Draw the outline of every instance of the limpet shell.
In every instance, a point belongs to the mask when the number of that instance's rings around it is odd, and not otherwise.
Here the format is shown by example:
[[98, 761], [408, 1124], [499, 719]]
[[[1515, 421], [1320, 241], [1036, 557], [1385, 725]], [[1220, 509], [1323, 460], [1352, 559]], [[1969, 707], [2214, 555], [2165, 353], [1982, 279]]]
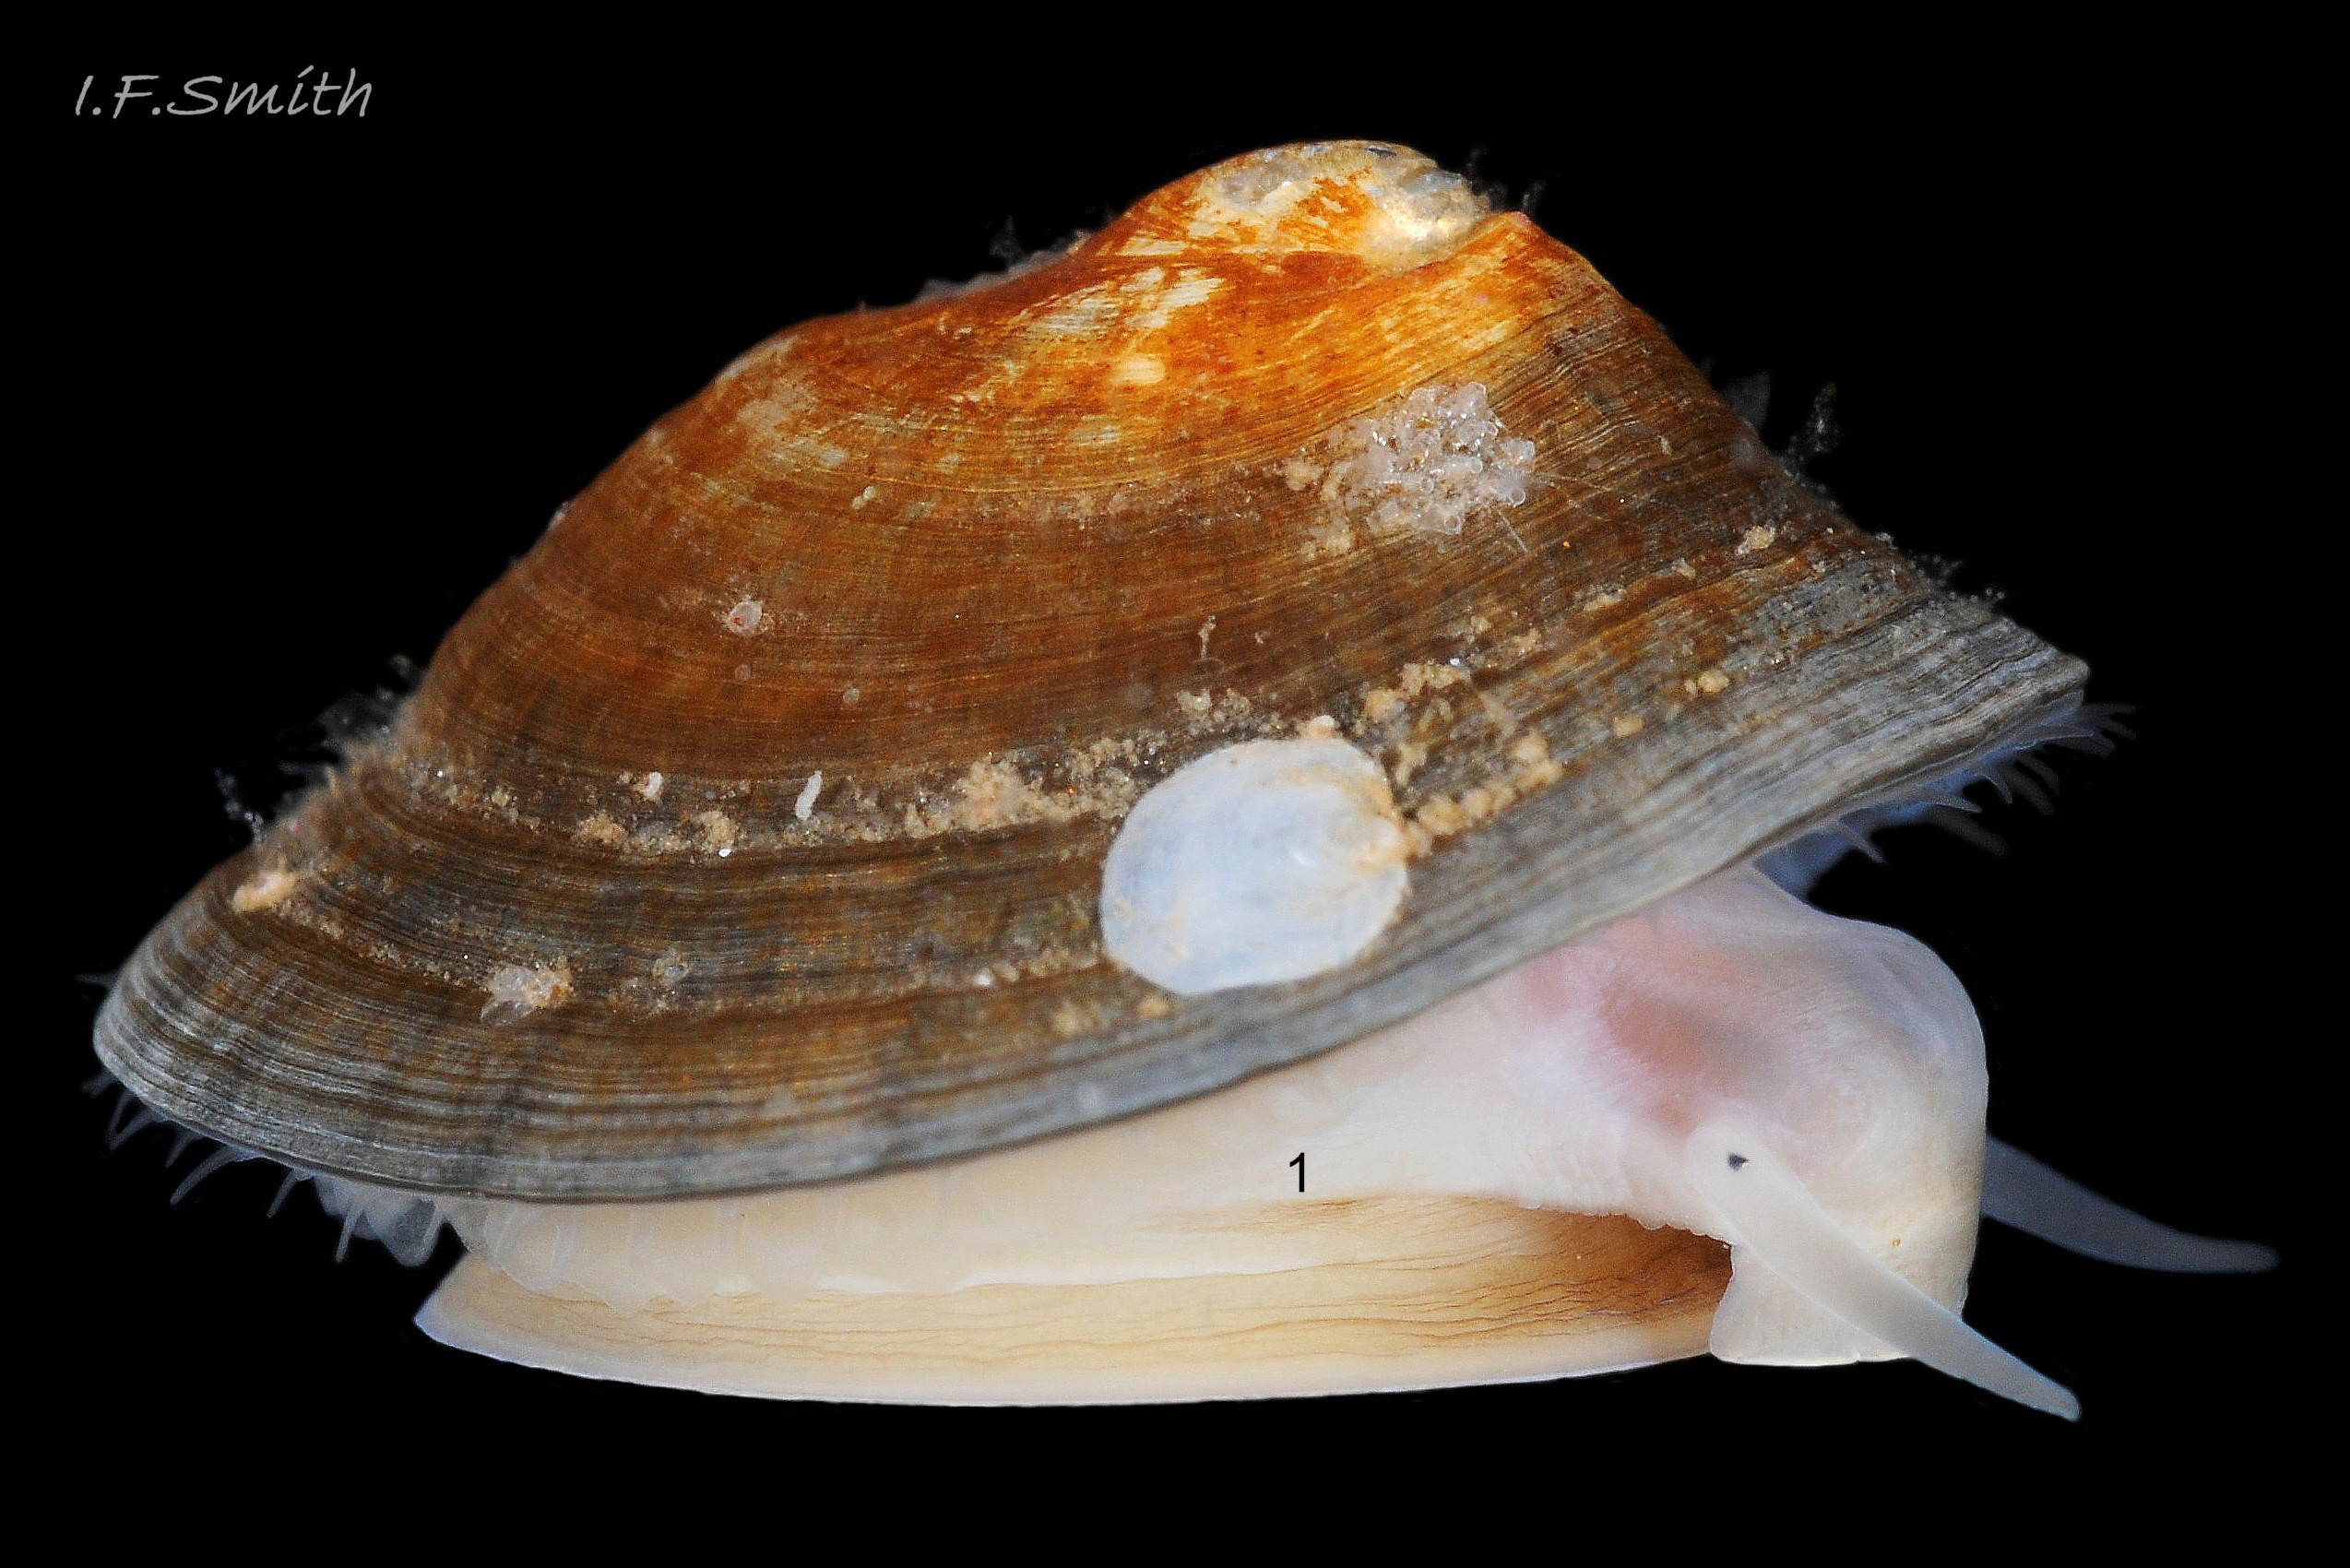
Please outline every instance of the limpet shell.
[[[799, 326], [749, 352], [623, 454], [453, 630], [394, 724], [186, 898], [137, 952], [99, 1019], [100, 1055], [142, 1101], [178, 1123], [303, 1168], [416, 1190], [562, 1200], [708, 1194], [839, 1178], [998, 1146], [1167, 1103], [1323, 1051], [1883, 795], [1945, 774], [2076, 696], [2085, 671], [1977, 600], [1947, 591], [1794, 481], [1658, 330], [1568, 248], [1400, 149], [1333, 142], [1236, 159], [1161, 190], [1060, 258], [979, 290]], [[1135, 797], [1207, 750], [1321, 725], [1380, 762], [1415, 840], [1408, 897], [1353, 965], [1287, 984], [1175, 999], [1101, 956], [1095, 909], [1104, 855]]]

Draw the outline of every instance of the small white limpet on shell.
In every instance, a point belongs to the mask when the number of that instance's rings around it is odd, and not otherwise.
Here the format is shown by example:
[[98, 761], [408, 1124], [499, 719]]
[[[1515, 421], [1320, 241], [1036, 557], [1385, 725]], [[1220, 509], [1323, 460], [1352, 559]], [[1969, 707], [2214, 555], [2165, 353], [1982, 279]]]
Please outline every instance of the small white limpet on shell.
[[1105, 949], [1110, 957], [1168, 991], [1187, 994], [1302, 979], [1343, 966], [1359, 955], [1390, 921], [1406, 892], [1408, 842], [1381, 765], [1357, 747], [1331, 736], [1244, 742], [1211, 752], [1169, 777], [1141, 797], [1104, 861], [1100, 911]]

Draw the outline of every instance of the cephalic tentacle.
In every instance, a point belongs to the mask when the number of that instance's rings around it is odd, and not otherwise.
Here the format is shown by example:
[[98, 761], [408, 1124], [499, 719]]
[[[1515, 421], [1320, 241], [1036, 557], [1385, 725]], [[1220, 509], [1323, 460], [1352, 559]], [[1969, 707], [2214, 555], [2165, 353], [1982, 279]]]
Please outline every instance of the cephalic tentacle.
[[2279, 1259], [2274, 1250], [2261, 1243], [2200, 1236], [2163, 1225], [2088, 1189], [2019, 1149], [1995, 1139], [1987, 1139], [1980, 1209], [1988, 1217], [2075, 1253], [2123, 1266], [2182, 1273], [2249, 1273], [2273, 1268]]
[[2071, 1392], [1996, 1345], [1893, 1271], [1846, 1233], [1766, 1143], [1738, 1125], [1716, 1122], [1699, 1127], [1683, 1146], [1687, 1175], [1698, 1194], [1715, 1207], [1728, 1230], [1727, 1239], [1816, 1305], [1903, 1354], [1991, 1392], [2068, 1420], [2079, 1419], [2079, 1401]]

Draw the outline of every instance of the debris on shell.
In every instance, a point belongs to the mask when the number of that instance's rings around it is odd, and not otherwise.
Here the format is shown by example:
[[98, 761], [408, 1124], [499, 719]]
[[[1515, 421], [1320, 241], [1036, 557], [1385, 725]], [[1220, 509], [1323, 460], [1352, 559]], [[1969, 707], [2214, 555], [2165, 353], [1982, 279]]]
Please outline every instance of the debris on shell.
[[558, 958], [552, 965], [504, 963], [493, 968], [484, 983], [490, 996], [480, 1013], [484, 1022], [504, 1023], [562, 1004], [571, 996], [575, 985], [568, 958]]
[[299, 878], [283, 865], [269, 865], [257, 871], [238, 885], [231, 897], [231, 907], [237, 913], [250, 913], [272, 909], [292, 897], [298, 888]]
[[740, 837], [740, 828], [733, 819], [722, 811], [712, 809], [697, 814], [693, 820], [701, 830], [701, 847], [722, 858], [732, 855]]
[[1459, 534], [1468, 517], [1482, 507], [1518, 507], [1525, 504], [1537, 447], [1532, 441], [1508, 435], [1490, 408], [1484, 385], [1473, 382], [1458, 387], [1434, 384], [1418, 387], [1386, 411], [1350, 422], [1328, 439], [1328, 470], [1320, 493], [1347, 518], [1383, 529], [1406, 529], [1447, 536]]

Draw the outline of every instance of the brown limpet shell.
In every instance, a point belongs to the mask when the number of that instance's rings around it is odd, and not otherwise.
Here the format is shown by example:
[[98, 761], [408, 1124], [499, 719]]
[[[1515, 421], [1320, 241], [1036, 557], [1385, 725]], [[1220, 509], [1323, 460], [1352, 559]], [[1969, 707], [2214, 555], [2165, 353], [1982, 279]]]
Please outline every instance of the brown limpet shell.
[[[753, 350], [624, 452], [458, 623], [394, 723], [174, 909], [128, 964], [96, 1031], [105, 1065], [161, 1115], [288, 1164], [399, 1187], [540, 1200], [676, 1196], [826, 1180], [996, 1146], [1161, 1105], [1336, 1046], [1891, 791], [1946, 774], [2078, 692], [2086, 670], [1976, 600], [1950, 593], [1791, 477], [1666, 338], [1573, 252], [1403, 148], [1338, 142], [1253, 153], [1168, 186], [1054, 260], [943, 298], [805, 323]], [[1208, 750], [1241, 740], [1335, 731], [1385, 767], [1416, 853], [1399, 916], [1353, 965], [1292, 983], [1173, 997], [1103, 956], [1095, 909], [1105, 851], [1141, 791]]]

